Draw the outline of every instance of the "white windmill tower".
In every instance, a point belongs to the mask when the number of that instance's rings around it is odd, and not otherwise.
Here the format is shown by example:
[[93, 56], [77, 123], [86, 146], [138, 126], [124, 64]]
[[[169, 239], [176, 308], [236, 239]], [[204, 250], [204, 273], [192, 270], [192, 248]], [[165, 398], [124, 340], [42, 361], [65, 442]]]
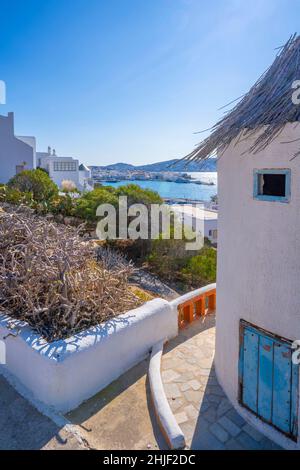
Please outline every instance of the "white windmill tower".
[[269, 69], [231, 111], [213, 127], [211, 135], [205, 140], [186, 158], [192, 160], [203, 160], [216, 152], [218, 156], [218, 193], [219, 199], [216, 333], [216, 350], [215, 363], [218, 379], [231, 402], [246, 419], [279, 444], [287, 448], [300, 448], [299, 367], [294, 354], [295, 342], [300, 339], [300, 157], [300, 104], [297, 99], [300, 74], [300, 36], [294, 35], [280, 51]]

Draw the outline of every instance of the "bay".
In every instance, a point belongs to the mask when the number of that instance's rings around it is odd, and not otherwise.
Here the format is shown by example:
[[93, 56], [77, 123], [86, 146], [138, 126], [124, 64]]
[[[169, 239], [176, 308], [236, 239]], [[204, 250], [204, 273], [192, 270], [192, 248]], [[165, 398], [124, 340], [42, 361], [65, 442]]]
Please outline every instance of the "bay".
[[103, 182], [102, 185], [117, 187], [130, 184], [136, 184], [145, 189], [150, 189], [159, 193], [162, 198], [179, 198], [203, 201], [210, 201], [211, 197], [217, 194], [217, 172], [195, 172], [193, 173], [189, 173], [194, 181], [212, 182], [215, 184], [210, 186], [206, 185], [201, 185], [192, 182], [186, 183], [179, 183], [163, 181], [136, 180], [132, 181], [125, 180], [112, 183], [113, 182]]

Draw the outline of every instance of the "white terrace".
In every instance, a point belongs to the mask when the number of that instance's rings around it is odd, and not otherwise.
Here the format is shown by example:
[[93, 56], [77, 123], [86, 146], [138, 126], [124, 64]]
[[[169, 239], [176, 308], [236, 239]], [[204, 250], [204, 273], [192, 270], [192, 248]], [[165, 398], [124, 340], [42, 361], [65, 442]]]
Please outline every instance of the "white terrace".
[[[166, 448], [170, 447], [198, 449], [257, 449], [276, 448], [274, 444], [248, 424], [232, 407], [218, 383], [214, 369], [215, 305], [215, 284], [178, 298], [171, 302], [172, 310], [179, 328], [179, 334], [164, 345], [164, 341], [158, 341], [152, 349], [152, 355], [147, 357], [101, 391], [71, 411], [63, 415], [43, 404], [13, 377], [6, 370], [4, 373], [23, 395], [42, 411], [43, 416], [3, 379], [0, 383], [2, 405], [0, 419], [7, 424], [1, 427], [0, 436], [0, 448], [50, 448], [145, 449]], [[21, 433], [29, 408], [33, 421], [32, 426], [39, 425], [40, 432], [27, 437], [27, 433]], [[23, 339], [14, 337], [13, 330], [6, 339], [7, 344], [14, 345]], [[22, 404], [16, 423], [15, 409], [16, 402]], [[48, 370], [46, 379], [51, 380]], [[13, 349], [9, 348], [9, 354], [13, 354]], [[161, 315], [169, 315], [162, 310]], [[80, 368], [80, 360], [76, 363]], [[46, 418], [44, 414], [48, 415], [51, 419]]]

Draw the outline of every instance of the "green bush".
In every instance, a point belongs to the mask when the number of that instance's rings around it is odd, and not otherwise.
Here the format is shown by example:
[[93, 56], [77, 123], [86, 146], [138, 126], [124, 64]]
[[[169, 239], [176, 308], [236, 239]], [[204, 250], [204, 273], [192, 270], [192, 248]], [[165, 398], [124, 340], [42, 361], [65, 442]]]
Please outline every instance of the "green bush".
[[22, 192], [17, 189], [13, 188], [4, 185], [0, 185], [0, 202], [5, 202], [13, 204], [22, 204], [31, 205], [33, 201], [31, 192]]
[[74, 211], [74, 215], [87, 220], [91, 221], [95, 221], [97, 217], [96, 216], [97, 207], [102, 204], [110, 204], [117, 208], [118, 204], [118, 199], [115, 193], [114, 188], [105, 186], [94, 189], [95, 190], [91, 191], [83, 194], [80, 198], [76, 200], [76, 206]]
[[58, 187], [45, 172], [39, 169], [33, 170], [25, 170], [21, 172], [12, 178], [8, 183], [8, 187], [19, 191], [23, 193], [32, 193], [32, 199], [38, 202], [42, 202], [49, 201], [51, 197], [52, 197], [58, 194]]
[[77, 199], [72, 198], [67, 192], [66, 194], [62, 195], [58, 195], [51, 198], [48, 205], [47, 210], [47, 212], [50, 212], [54, 214], [60, 214], [64, 216], [72, 216], [75, 214], [77, 206]]
[[36, 168], [44, 172], [49, 176], [49, 171], [47, 169], [40, 167], [38, 167]]
[[98, 187], [93, 190], [82, 195], [77, 201], [75, 211], [75, 215], [87, 220], [94, 221], [97, 219], [96, 214], [97, 207], [102, 204], [112, 204], [117, 210], [119, 206], [119, 196], [128, 196], [128, 206], [135, 203], [141, 203], [148, 206], [155, 203], [161, 204], [162, 200], [156, 192], [139, 187], [138, 185], [130, 184], [131, 185], [122, 186], [118, 188], [114, 188], [110, 186], [104, 186]]
[[159, 239], [152, 241], [151, 251], [147, 258], [148, 263], [151, 270], [160, 277], [165, 280], [176, 284], [178, 289], [185, 291], [202, 286], [211, 282], [215, 282], [216, 278], [216, 271], [217, 251], [206, 244], [200, 251], [186, 251], [186, 240], [173, 240], [175, 239], [163, 240], [161, 235]]
[[158, 193], [149, 189], [144, 189], [139, 186], [140, 185], [132, 184], [121, 186], [115, 190], [116, 196], [127, 196], [128, 200], [128, 206], [137, 203], [141, 203], [146, 205], [155, 204], [162, 204], [163, 200]]
[[175, 272], [178, 272], [186, 266], [189, 259], [199, 253], [199, 250], [194, 250], [192, 251], [187, 249], [187, 243], [193, 241], [193, 233], [190, 229], [188, 232], [186, 226], [181, 239], [176, 239], [174, 232], [174, 219], [172, 210], [170, 210], [171, 217], [170, 220], [170, 232], [167, 234], [169, 238], [164, 239], [162, 232], [159, 237], [151, 242], [151, 252], [148, 258], [148, 261], [152, 268], [161, 276], [167, 279], [172, 279]]
[[202, 283], [209, 282], [215, 282], [216, 280], [217, 255], [217, 251], [213, 248], [206, 246], [202, 248], [202, 249], [198, 255], [191, 258], [188, 262], [186, 267], [182, 269], [182, 273], [191, 277], [194, 282], [198, 281]]
[[188, 259], [191, 256], [185, 246], [186, 242], [185, 240], [163, 239], [161, 235], [158, 240], [153, 240], [151, 244], [151, 252], [148, 257], [148, 262], [152, 269], [160, 276], [166, 279], [172, 279], [175, 273], [185, 267]]

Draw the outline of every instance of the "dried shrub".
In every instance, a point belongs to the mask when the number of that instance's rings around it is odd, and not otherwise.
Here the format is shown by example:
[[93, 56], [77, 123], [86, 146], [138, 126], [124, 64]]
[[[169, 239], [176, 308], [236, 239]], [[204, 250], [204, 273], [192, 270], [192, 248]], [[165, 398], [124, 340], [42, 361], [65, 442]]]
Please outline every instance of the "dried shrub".
[[105, 268], [111, 271], [117, 271], [121, 269], [128, 268], [133, 272], [134, 268], [132, 262], [127, 260], [127, 258], [124, 254], [119, 251], [115, 251], [106, 246], [102, 246], [100, 245], [97, 249], [96, 253], [97, 259]]
[[44, 218], [34, 215], [29, 209], [6, 212], [0, 210], [0, 310], [14, 318], [26, 321], [49, 341], [65, 338], [80, 331], [107, 320], [144, 303], [128, 287], [128, 278], [132, 273], [132, 266], [128, 263], [121, 263], [117, 270], [113, 268], [112, 262], [98, 261], [94, 246], [83, 241], [76, 229], [49, 222]]
[[77, 191], [76, 184], [71, 180], [63, 180], [61, 183], [61, 187], [62, 191], [67, 193], [69, 192], [73, 192]]

